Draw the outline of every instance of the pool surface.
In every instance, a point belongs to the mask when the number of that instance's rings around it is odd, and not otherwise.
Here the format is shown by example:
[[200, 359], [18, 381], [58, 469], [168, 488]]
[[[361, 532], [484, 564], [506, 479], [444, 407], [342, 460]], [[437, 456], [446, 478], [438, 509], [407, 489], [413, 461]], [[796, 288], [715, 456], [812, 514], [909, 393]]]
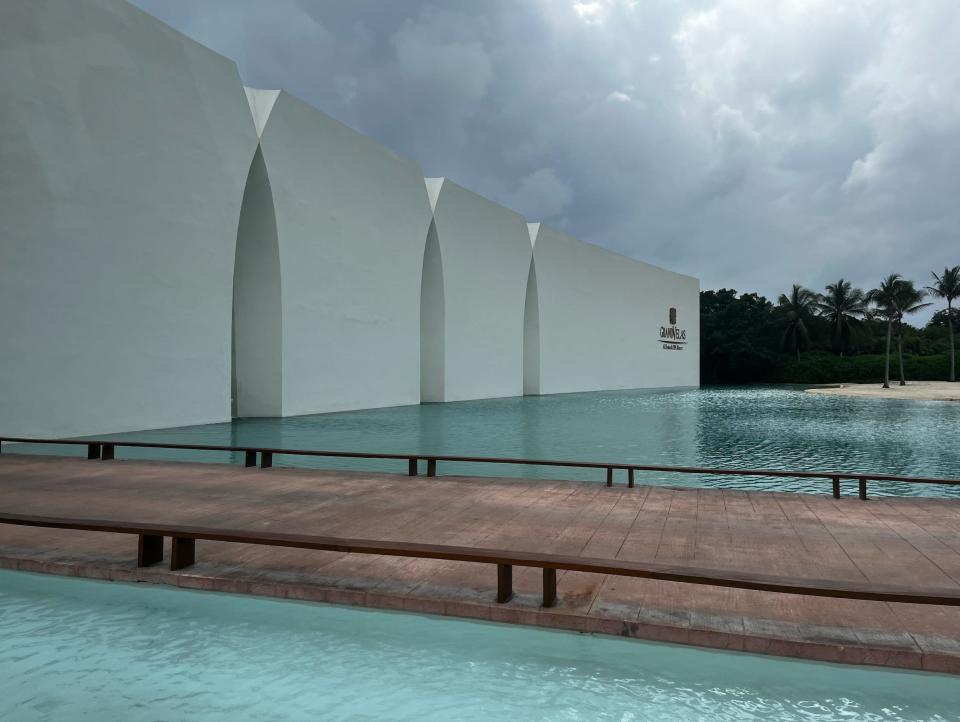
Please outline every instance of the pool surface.
[[946, 676], [821, 664], [490, 624], [143, 586], [126, 585], [0, 571], [0, 719], [10, 722], [77, 720], [115, 721], [200, 720], [723, 720], [806, 721], [957, 720], [960, 679]]
[[[960, 478], [960, 403], [842, 397], [810, 394], [797, 387], [715, 387], [689, 390], [603, 392], [423, 405], [277, 419], [252, 419], [220, 424], [111, 435], [115, 438], [192, 443], [231, 444], [333, 450], [612, 461], [656, 464], [876, 473]], [[679, 486], [735, 487], [744, 489], [828, 492], [828, 481], [642, 473], [639, 483]], [[602, 479], [603, 472], [543, 467], [514, 467], [440, 463], [440, 473]], [[277, 457], [275, 464], [404, 471], [406, 463]], [[870, 482], [871, 494], [960, 496], [960, 488]], [[227, 454], [119, 450], [119, 455], [227, 461]]]

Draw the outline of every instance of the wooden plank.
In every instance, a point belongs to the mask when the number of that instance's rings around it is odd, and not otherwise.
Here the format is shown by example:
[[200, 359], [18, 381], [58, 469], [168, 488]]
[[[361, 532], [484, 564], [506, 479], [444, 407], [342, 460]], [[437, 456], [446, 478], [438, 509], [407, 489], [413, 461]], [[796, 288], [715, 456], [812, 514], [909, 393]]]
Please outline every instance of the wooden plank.
[[[94, 508], [99, 518], [132, 522], [158, 519], [173, 525], [285, 532], [591, 557], [804, 580], [822, 579], [897, 585], [915, 590], [960, 589], [960, 499], [880, 498], [864, 503], [854, 493], [833, 501], [826, 486], [822, 494], [758, 493], [721, 489], [683, 489], [645, 486], [605, 488], [601, 477], [593, 481], [444, 476], [434, 479], [368, 472], [278, 468], [264, 476], [241, 465], [127, 460], [95, 465], [75, 457], [11, 454], [6, 447], [0, 461], [0, 497], [5, 510], [70, 518]], [[852, 630], [887, 664], [919, 665], [888, 654], [873, 629], [902, 638], [953, 640], [960, 638], [958, 607], [902, 604], [777, 593], [557, 569], [558, 596], [555, 608], [540, 608], [543, 568], [518, 566], [512, 577], [519, 604], [497, 605], [491, 566], [457, 561], [202, 541], [203, 578], [219, 591], [242, 591], [244, 582], [255, 579], [262, 594], [597, 631], [607, 630], [616, 619], [631, 636], [636, 622], [648, 638], [703, 643], [704, 637], [685, 637], [687, 628], [723, 630], [723, 644], [740, 648], [746, 642], [729, 630], [764, 629], [786, 641], [776, 649], [783, 654], [827, 626]], [[128, 535], [0, 525], [0, 567], [136, 580]], [[153, 581], [192, 586], [193, 574], [149, 571]], [[690, 548], [693, 556], [652, 556], [662, 543], [664, 550]], [[930, 653], [955, 654], [938, 642], [923, 643]]]
[[508, 564], [497, 563], [497, 594], [496, 601], [499, 603], [506, 603], [514, 596], [512, 578], [513, 566]]
[[142, 534], [138, 536], [138, 550], [137, 567], [147, 567], [162, 561], [163, 555], [163, 536], [157, 535], [148, 535]]
[[196, 537], [183, 536], [171, 529], [172, 539], [170, 568], [173, 572], [193, 565], [196, 560]]
[[377, 540], [328, 537], [314, 535], [157, 524], [141, 524], [111, 520], [81, 519], [5, 513], [0, 513], [0, 523], [35, 527], [144, 535], [173, 536], [172, 569], [180, 569], [195, 562], [195, 540], [203, 540], [355, 553], [497, 564], [499, 567], [526, 566], [557, 569], [773, 592], [890, 602], [960, 606], [960, 592], [948, 589], [917, 590], [881, 584], [853, 584], [836, 580], [814, 579], [797, 580], [783, 577], [689, 567], [538, 553]]
[[553, 569], [543, 568], [543, 594], [542, 607], [549, 608], [555, 606], [557, 598], [557, 570]]

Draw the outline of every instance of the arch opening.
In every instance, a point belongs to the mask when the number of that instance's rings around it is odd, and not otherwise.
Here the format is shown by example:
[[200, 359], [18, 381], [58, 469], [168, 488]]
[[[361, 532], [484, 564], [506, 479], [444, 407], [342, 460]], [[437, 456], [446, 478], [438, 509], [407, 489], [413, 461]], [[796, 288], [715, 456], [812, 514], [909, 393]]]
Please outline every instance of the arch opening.
[[234, 271], [233, 296], [231, 393], [233, 418], [282, 416], [282, 320], [279, 245], [272, 191], [261, 148], [258, 146], [250, 167], [244, 191], [238, 227]]
[[422, 269], [420, 312], [420, 345], [421, 359], [420, 394], [421, 402], [444, 402], [445, 382], [445, 299], [442, 257], [435, 222], [431, 221], [427, 236]]
[[540, 393], [540, 321], [537, 280], [534, 260], [531, 258], [530, 269], [528, 275], [524, 308], [523, 341], [523, 395], [536, 395]]

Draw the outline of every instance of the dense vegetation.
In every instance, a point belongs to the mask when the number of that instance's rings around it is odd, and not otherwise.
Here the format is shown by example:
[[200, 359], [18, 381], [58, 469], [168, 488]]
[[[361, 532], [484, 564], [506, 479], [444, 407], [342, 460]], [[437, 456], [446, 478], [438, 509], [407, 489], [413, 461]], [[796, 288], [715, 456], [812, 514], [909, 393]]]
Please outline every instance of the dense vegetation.
[[[894, 274], [883, 280], [876, 289], [864, 293], [843, 280], [828, 285], [821, 295], [796, 284], [775, 303], [754, 293], [741, 293], [728, 289], [701, 292], [701, 381], [705, 384], [728, 383], [825, 383], [856, 382], [899, 383], [905, 378], [916, 380], [956, 380], [954, 330], [960, 326], [960, 311], [954, 304], [960, 296], [960, 266], [933, 275], [931, 285], [922, 289]], [[909, 315], [938, 301], [945, 302], [922, 329], [907, 322]]]

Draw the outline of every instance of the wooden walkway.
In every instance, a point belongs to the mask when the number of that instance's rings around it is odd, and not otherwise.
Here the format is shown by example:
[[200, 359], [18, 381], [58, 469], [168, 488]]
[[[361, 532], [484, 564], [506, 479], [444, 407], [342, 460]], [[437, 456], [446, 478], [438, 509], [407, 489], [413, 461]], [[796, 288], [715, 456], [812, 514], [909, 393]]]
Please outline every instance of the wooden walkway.
[[[249, 468], [208, 464], [87, 460], [15, 455], [0, 455], [0, 511], [15, 513], [107, 518], [134, 522], [177, 523], [492, 548], [687, 565], [796, 577], [960, 590], [960, 501], [923, 499], [859, 499], [784, 493], [608, 487], [601, 483], [454, 477], [424, 478], [371, 473]], [[129, 537], [96, 533], [0, 526], [0, 567], [123, 580], [142, 580], [190, 587], [469, 617], [824, 660], [884, 665], [960, 673], [960, 611], [956, 608], [816, 598], [561, 571], [557, 607], [541, 609], [541, 577], [537, 569], [515, 569], [516, 598], [507, 604], [495, 604], [496, 576], [488, 565], [199, 542], [196, 565], [181, 571], [135, 567], [135, 543]]]

